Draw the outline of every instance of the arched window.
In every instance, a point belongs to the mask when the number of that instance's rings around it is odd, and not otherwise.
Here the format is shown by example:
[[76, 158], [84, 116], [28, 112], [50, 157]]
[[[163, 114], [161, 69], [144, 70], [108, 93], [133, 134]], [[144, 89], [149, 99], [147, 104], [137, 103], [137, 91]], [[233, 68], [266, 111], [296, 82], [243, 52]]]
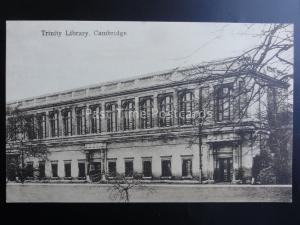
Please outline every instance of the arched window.
[[100, 106], [98, 105], [93, 105], [91, 106], [90, 107], [90, 116], [89, 114], [90, 119], [90, 123], [91, 127], [90, 126], [91, 133], [100, 133], [101, 131], [101, 124], [100, 113], [101, 109], [100, 111]]
[[229, 120], [230, 118], [230, 114], [232, 114], [231, 110], [230, 110], [232, 102], [231, 95], [232, 89], [232, 85], [230, 84], [225, 84], [216, 87], [216, 117], [217, 121]]
[[140, 113], [139, 113], [141, 124], [140, 123], [141, 129], [153, 128], [153, 118], [152, 114], [153, 106], [153, 98], [151, 97], [142, 97], [144, 98], [140, 98]]
[[72, 134], [72, 113], [71, 109], [66, 109], [61, 112], [62, 114], [63, 130], [63, 135], [66, 136], [71, 136]]
[[105, 108], [106, 112], [107, 124], [107, 132], [113, 132], [117, 131], [118, 115], [118, 107], [116, 102], [112, 102], [110, 103], [106, 103]]
[[37, 114], [37, 126], [38, 138], [41, 139], [46, 137], [46, 114], [44, 113], [39, 113], [41, 114]]
[[84, 107], [80, 107], [82, 108], [77, 108], [76, 111], [76, 117], [77, 133], [78, 135], [83, 134], [87, 133], [86, 132], [86, 108]]
[[134, 113], [135, 109], [134, 99], [130, 99], [132, 100], [128, 100], [122, 101], [122, 120], [123, 130], [131, 130], [135, 129], [135, 117]]
[[58, 128], [59, 130], [58, 122], [59, 124], [58, 119], [58, 111], [51, 111], [53, 112], [49, 112], [49, 116], [50, 128], [51, 137], [55, 137], [59, 136], [59, 132]]
[[185, 125], [192, 124], [193, 120], [193, 116], [192, 118], [194, 107], [194, 99], [192, 91], [185, 91], [181, 93], [179, 93], [179, 121], [180, 125]]
[[159, 95], [158, 97], [158, 101], [159, 105], [158, 106], [159, 110], [158, 114], [159, 124], [160, 127], [168, 127], [173, 125], [173, 119], [174, 117], [173, 112], [174, 114], [173, 107], [173, 100], [172, 95]]

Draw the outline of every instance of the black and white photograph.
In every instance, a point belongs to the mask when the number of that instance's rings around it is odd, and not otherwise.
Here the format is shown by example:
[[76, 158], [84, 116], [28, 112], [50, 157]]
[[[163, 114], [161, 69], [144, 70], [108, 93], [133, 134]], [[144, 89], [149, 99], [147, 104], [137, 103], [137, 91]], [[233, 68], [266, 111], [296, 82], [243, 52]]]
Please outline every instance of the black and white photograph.
[[79, 202], [113, 203], [188, 202], [200, 203], [207, 202], [292, 202], [293, 118], [294, 66], [294, 25], [290, 23], [165, 22], [119, 21], [39, 21], [7, 20], [6, 28], [6, 202]]

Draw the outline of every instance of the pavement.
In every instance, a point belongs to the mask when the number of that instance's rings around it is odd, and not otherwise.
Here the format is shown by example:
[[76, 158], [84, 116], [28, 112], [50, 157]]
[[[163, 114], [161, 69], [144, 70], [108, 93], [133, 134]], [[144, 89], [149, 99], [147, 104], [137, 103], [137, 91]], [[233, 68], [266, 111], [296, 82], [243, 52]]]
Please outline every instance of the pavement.
[[[130, 202], [292, 202], [292, 185], [262, 185], [218, 184], [147, 184], [140, 187], [136, 187], [129, 190], [129, 198]], [[77, 184], [67, 184], [29, 183], [22, 184], [18, 183], [7, 183], [6, 188], [6, 202], [10, 203], [15, 202], [96, 202], [124, 202], [118, 198], [121, 196], [116, 191], [112, 191], [113, 184], [93, 184], [89, 183]]]

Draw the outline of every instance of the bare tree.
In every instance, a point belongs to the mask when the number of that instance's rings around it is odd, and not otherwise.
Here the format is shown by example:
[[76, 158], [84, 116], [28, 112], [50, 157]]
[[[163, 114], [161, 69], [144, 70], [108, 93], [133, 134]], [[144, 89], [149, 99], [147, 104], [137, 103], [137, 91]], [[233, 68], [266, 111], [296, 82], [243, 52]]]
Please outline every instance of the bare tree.
[[[6, 119], [6, 130], [7, 168], [8, 173], [12, 168], [20, 177], [22, 183], [26, 177], [26, 169], [25, 160], [31, 157], [40, 159], [41, 160], [47, 160], [47, 156], [48, 150], [46, 146], [39, 137], [41, 131], [39, 126], [35, 123], [33, 123], [33, 118], [17, 107], [12, 108], [7, 106], [6, 111], [7, 118]], [[16, 160], [10, 160], [10, 156], [14, 155]]]
[[118, 200], [126, 203], [130, 202], [131, 191], [135, 191], [139, 190], [142, 191], [146, 191], [147, 194], [152, 194], [155, 190], [149, 186], [144, 183], [146, 182], [142, 180], [142, 176], [140, 174], [134, 173], [132, 177], [128, 177], [123, 174], [118, 174], [114, 177], [110, 179], [110, 180], [112, 184], [111, 185], [108, 189], [109, 193], [109, 197], [113, 200]]
[[[283, 95], [274, 94], [280, 97], [285, 109], [287, 104], [292, 105], [292, 102], [287, 103], [285, 98], [290, 99], [293, 93], [293, 45], [293, 32], [290, 24], [272, 24], [266, 26], [261, 32], [255, 35], [261, 38], [261, 42], [256, 46], [250, 49], [246, 50], [240, 55], [201, 65], [193, 65], [192, 69], [176, 68], [172, 73], [178, 73], [183, 75], [183, 80], [198, 81], [200, 84], [214, 80], [215, 87], [223, 87], [228, 77], [234, 77], [231, 83], [236, 84], [241, 80], [240, 87], [232, 89], [231, 100], [239, 105], [240, 110], [236, 119], [231, 121], [233, 127], [238, 126], [244, 119], [250, 106], [259, 100], [261, 95], [267, 94], [271, 90], [275, 90], [278, 84], [289, 90]], [[211, 115], [201, 113], [194, 118], [194, 134], [188, 146], [190, 146], [197, 142], [199, 143], [200, 171], [200, 175], [199, 179], [202, 183], [202, 143], [203, 129], [209, 120]], [[283, 129], [282, 124], [270, 122], [269, 104], [265, 112], [261, 111], [259, 117], [260, 122], [269, 121], [268, 126], [262, 127], [261, 122], [256, 128], [258, 132], [252, 135], [253, 143], [257, 138], [261, 138], [263, 130], [268, 130], [271, 139], [277, 139], [279, 133], [273, 131]], [[202, 93], [202, 99], [194, 103], [196, 108], [202, 111], [213, 111], [212, 117], [218, 117], [215, 113], [214, 107], [216, 107], [217, 90], [206, 94]], [[265, 77], [265, 73], [271, 77], [275, 78], [278, 83], [268, 81]], [[286, 154], [276, 149], [276, 153], [279, 158]], [[230, 108], [232, 103], [224, 101], [223, 106]], [[256, 25], [251, 25], [246, 28], [250, 30]], [[290, 114], [292, 111], [292, 107], [288, 107]], [[285, 126], [285, 129], [291, 129], [291, 126]], [[273, 109], [272, 114], [279, 112]], [[282, 145], [277, 142], [277, 148]], [[220, 124], [219, 129], [224, 128]], [[274, 145], [268, 146], [274, 149]], [[276, 103], [276, 107], [280, 106]], [[286, 156], [284, 160], [288, 160]]]

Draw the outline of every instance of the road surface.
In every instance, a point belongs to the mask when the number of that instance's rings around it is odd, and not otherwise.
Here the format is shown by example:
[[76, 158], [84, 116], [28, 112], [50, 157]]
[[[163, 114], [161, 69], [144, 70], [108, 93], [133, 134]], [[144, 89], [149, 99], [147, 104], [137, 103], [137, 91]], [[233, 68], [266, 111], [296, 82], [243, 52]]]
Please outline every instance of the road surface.
[[[292, 202], [292, 189], [291, 185], [217, 185], [181, 184], [150, 184], [142, 189], [134, 189], [130, 190], [130, 202]], [[6, 201], [9, 202], [120, 202], [119, 199], [112, 198], [112, 193], [115, 194], [116, 192], [109, 191], [111, 185], [105, 184], [28, 184], [30, 183], [22, 184], [12, 183], [6, 185]]]

